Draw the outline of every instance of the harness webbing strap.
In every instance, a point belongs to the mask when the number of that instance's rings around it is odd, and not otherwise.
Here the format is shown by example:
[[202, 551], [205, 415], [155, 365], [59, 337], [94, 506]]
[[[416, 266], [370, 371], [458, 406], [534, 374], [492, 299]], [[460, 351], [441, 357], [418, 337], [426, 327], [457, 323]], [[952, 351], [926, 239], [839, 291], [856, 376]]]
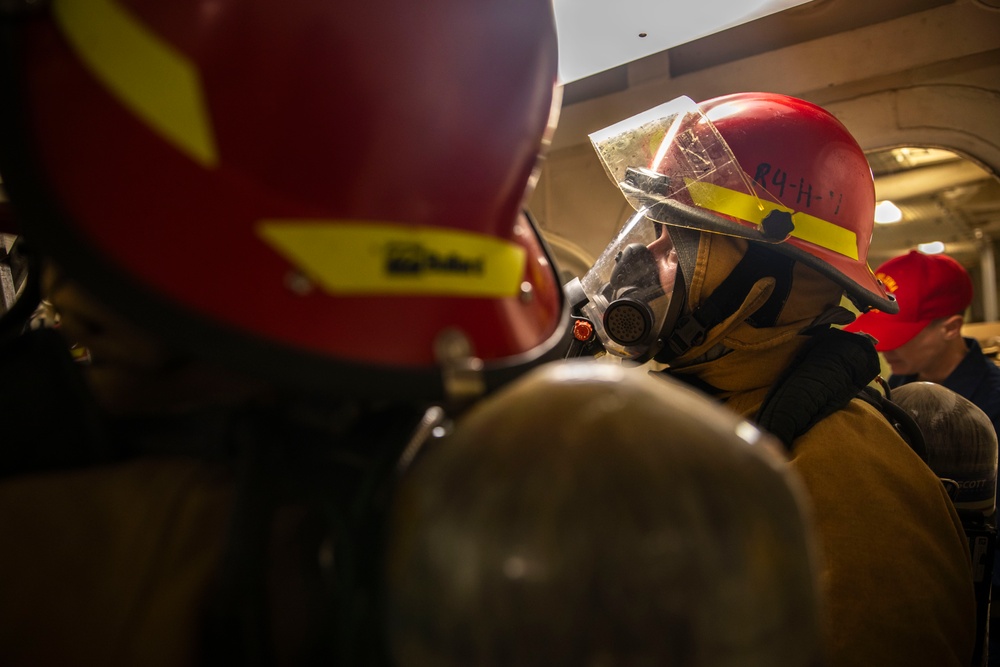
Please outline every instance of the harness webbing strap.
[[811, 337], [792, 364], [774, 384], [768, 393], [755, 418], [758, 425], [777, 436], [790, 451], [793, 441], [825, 417], [843, 408], [878, 375], [880, 368], [877, 353], [870, 339], [866, 336], [830, 328]]
[[755, 284], [762, 278], [773, 277], [776, 281], [775, 289], [762, 307], [746, 320], [753, 327], [773, 326], [787, 299], [791, 288], [794, 260], [760, 244], [750, 243], [746, 253], [730, 274], [724, 280], [692, 313], [681, 318], [667, 342], [674, 358], [704, 341], [706, 333], [739, 309]]

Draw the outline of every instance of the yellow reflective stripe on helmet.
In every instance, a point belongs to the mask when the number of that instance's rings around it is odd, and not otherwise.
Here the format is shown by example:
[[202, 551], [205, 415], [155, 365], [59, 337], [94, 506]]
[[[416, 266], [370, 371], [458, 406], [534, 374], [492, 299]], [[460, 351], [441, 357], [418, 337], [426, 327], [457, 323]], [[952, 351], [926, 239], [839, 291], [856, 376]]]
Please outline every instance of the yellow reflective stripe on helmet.
[[781, 210], [791, 213], [794, 226], [792, 236], [838, 253], [855, 260], [859, 259], [856, 234], [852, 231], [803, 212], [796, 211], [750, 195], [706, 182], [688, 181], [687, 187], [693, 202], [697, 206], [759, 225], [771, 210]]
[[509, 297], [519, 294], [526, 254], [521, 246], [493, 237], [469, 232], [426, 227], [408, 227], [387, 223], [286, 220], [266, 220], [258, 223], [258, 234], [284, 257], [330, 293], [339, 294], [462, 296], [479, 297]]
[[111, 93], [136, 115], [179, 149], [204, 166], [211, 167], [217, 163], [217, 153], [208, 113], [204, 101], [197, 68], [183, 55], [112, 0], [53, 0], [53, 10], [57, 21], [65, 35], [86, 65]]

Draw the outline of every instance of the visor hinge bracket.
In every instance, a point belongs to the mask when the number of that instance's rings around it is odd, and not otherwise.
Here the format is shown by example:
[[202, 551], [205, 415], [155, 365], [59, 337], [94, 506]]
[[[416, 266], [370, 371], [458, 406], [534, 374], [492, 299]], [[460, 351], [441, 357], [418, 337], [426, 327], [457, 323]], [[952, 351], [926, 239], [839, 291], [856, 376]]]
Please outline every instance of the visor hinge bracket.
[[783, 242], [787, 240], [789, 236], [795, 228], [795, 224], [791, 213], [779, 209], [775, 209], [770, 211], [762, 221], [761, 226], [761, 233], [765, 241], [770, 242]]
[[435, 356], [441, 369], [444, 392], [448, 401], [459, 405], [463, 405], [476, 399], [486, 392], [483, 361], [474, 355], [472, 345], [465, 333], [455, 328], [447, 328], [440, 332], [434, 342]]

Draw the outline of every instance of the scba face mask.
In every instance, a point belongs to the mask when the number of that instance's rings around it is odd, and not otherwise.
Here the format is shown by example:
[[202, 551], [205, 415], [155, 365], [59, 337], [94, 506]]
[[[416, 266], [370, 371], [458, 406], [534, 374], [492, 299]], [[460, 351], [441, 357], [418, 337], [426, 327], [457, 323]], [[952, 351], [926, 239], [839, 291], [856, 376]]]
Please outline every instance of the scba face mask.
[[591, 135], [591, 140], [609, 176], [637, 211], [582, 279], [579, 312], [592, 324], [595, 336], [607, 353], [641, 362], [654, 357], [663, 345], [662, 336], [671, 331], [682, 309], [685, 294], [676, 245], [685, 230], [758, 235], [757, 230], [748, 230], [727, 222], [705, 209], [703, 199], [718, 199], [723, 192], [747, 197], [755, 206], [760, 204], [752, 185], [719, 133], [691, 99], [680, 98]]
[[579, 309], [593, 326], [595, 335], [608, 353], [630, 360], [646, 361], [658, 351], [661, 331], [668, 330], [676, 318], [684, 299], [683, 281], [678, 266], [678, 254], [667, 227], [646, 217], [646, 209], [641, 209], [627, 222], [615, 240], [607, 246], [592, 268], [579, 282], [587, 301]]

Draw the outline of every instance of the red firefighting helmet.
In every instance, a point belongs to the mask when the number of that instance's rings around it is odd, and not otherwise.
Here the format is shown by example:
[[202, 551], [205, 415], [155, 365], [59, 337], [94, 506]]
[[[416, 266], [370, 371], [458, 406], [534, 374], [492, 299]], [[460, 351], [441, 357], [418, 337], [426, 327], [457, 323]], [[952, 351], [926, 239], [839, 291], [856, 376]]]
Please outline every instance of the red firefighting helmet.
[[[714, 98], [697, 105], [683, 97], [591, 136], [608, 171], [637, 209], [649, 206], [649, 216], [660, 222], [741, 237], [772, 245], [775, 250], [807, 265], [842, 286], [862, 312], [874, 307], [886, 312], [896, 312], [898, 306], [869, 268], [867, 256], [874, 225], [874, 187], [871, 169], [858, 143], [834, 116], [812, 103], [784, 95], [768, 93], [739, 93]], [[683, 201], [713, 215], [677, 216], [673, 208], [661, 213], [650, 201], [658, 192], [661, 197]], [[768, 228], [768, 215], [777, 210], [790, 215], [790, 228]], [[642, 135], [641, 141], [629, 141], [630, 135]]]
[[92, 0], [54, 0], [40, 11], [7, 11], [0, 169], [27, 235], [74, 278], [110, 305], [180, 346], [281, 380], [352, 393], [439, 394], [442, 340], [467, 351], [493, 377], [551, 353], [565, 319], [559, 281], [533, 224], [521, 211], [558, 109], [556, 35], [548, 0], [373, 0], [349, 4], [306, 0]]

